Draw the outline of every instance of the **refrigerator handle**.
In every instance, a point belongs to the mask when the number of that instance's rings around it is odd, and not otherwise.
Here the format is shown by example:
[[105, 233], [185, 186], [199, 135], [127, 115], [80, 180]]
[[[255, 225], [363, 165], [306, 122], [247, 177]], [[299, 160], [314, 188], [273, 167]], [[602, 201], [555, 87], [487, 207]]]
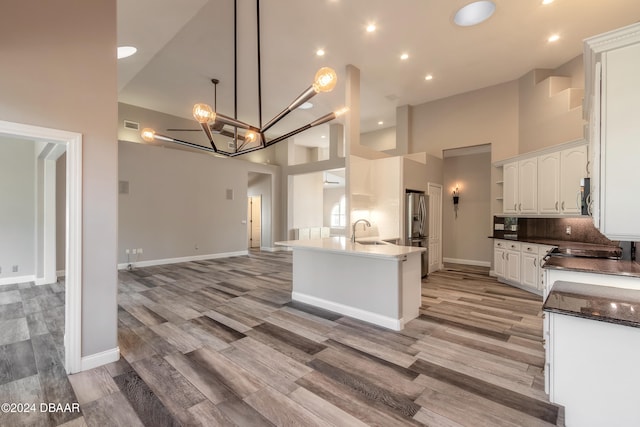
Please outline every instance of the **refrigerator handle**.
[[425, 199], [424, 197], [420, 197], [420, 236], [424, 236], [425, 227], [425, 223], [427, 219], [426, 216], [426, 208]]

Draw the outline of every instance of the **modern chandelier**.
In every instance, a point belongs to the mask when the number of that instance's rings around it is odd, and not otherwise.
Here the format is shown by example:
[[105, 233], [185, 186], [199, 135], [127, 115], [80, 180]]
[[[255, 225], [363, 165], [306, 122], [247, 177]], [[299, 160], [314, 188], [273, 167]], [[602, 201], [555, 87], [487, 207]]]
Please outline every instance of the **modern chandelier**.
[[[156, 140], [162, 140], [230, 157], [236, 156], [266, 148], [311, 128], [328, 122], [347, 112], [349, 108], [344, 108], [327, 114], [305, 125], [283, 135], [267, 140], [265, 133], [287, 115], [321, 92], [329, 92], [336, 86], [337, 76], [333, 68], [325, 67], [318, 70], [311, 85], [303, 92], [288, 106], [266, 124], [262, 124], [261, 62], [260, 57], [260, 0], [256, 0], [257, 32], [257, 48], [258, 96], [259, 126], [254, 126], [237, 119], [237, 0], [234, 0], [234, 91], [235, 117], [230, 117], [219, 113], [207, 103], [198, 103], [194, 105], [192, 112], [193, 116], [207, 137], [210, 147], [197, 144], [157, 133], [151, 128], [143, 129], [141, 135], [143, 140], [149, 142]], [[214, 134], [220, 134], [233, 138], [233, 142], [228, 151], [218, 148], [214, 139]], [[218, 79], [211, 79], [214, 85], [218, 84]], [[227, 125], [232, 131], [225, 128]]]

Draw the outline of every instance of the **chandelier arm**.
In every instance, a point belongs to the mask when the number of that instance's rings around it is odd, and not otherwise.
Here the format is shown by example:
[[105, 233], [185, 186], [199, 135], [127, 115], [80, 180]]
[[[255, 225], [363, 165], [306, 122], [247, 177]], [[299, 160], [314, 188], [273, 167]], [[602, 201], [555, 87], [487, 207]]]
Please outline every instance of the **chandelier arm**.
[[259, 129], [246, 123], [230, 117], [217, 113], [215, 120], [224, 123], [224, 124], [238, 128], [249, 130], [256, 132], [260, 131]]
[[213, 149], [216, 150], [216, 149], [212, 134], [210, 129], [208, 123], [200, 123], [200, 125], [202, 129], [206, 135]]
[[266, 132], [270, 128], [292, 111], [294, 110], [317, 94], [316, 90], [311, 86], [301, 94], [285, 109], [276, 116], [261, 129], [262, 132]]
[[278, 137], [272, 140], [265, 143], [265, 146], [269, 146], [300, 133], [309, 129], [312, 127], [320, 125], [330, 121], [336, 118], [337, 116], [336, 112], [331, 112], [319, 118], [308, 124], [286, 134]]

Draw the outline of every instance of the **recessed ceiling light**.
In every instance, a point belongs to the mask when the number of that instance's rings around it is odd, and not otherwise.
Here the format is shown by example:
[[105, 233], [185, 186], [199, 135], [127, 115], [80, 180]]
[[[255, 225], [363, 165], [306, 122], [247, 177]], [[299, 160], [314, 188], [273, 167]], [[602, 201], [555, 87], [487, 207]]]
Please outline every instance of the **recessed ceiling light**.
[[433, 79], [433, 76], [430, 74], [429, 74], [425, 76], [425, 80], [429, 81]]
[[553, 3], [554, 0], [543, 0], [542, 3], [543, 5], [547, 5]]
[[492, 16], [495, 11], [496, 6], [492, 1], [486, 0], [479, 1], [476, 1], [468, 4], [457, 11], [454, 17], [454, 22], [460, 26], [471, 26], [479, 24]]
[[547, 41], [552, 43], [558, 41], [560, 38], [561, 37], [557, 34], [553, 34], [555, 35], [551, 35], [548, 39], [549, 40]]
[[325, 55], [325, 51], [323, 49], [319, 49], [316, 51], [316, 55], [319, 56], [323, 56]]
[[321, 138], [324, 139], [326, 138], [326, 135], [321, 135]]
[[370, 24], [366, 27], [366, 31], [372, 33], [370, 32], [374, 32], [376, 29], [376, 25], [372, 23]]
[[313, 105], [311, 102], [305, 102], [298, 107], [298, 108], [303, 110], [310, 109], [314, 106]]
[[385, 123], [382, 121], [378, 121], [378, 125], [382, 125]]
[[410, 56], [406, 53], [402, 53], [400, 57], [401, 60], [407, 60], [409, 57]]
[[137, 48], [136, 48], [132, 46], [121, 46], [117, 48], [117, 58], [120, 59], [125, 58], [131, 56], [137, 52]]

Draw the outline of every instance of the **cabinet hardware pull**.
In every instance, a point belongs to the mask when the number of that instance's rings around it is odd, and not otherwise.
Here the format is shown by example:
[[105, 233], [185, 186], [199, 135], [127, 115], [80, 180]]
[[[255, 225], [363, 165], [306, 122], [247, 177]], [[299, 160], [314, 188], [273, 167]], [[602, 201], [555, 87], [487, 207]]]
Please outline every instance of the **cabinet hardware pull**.
[[537, 267], [537, 259], [535, 258], [534, 257], [533, 262], [534, 266]]
[[564, 211], [565, 209], [565, 202], [563, 201], [561, 205], [561, 210]]
[[577, 191], [576, 198], [576, 207], [579, 213], [581, 212], [581, 196], [582, 192], [581, 191]]
[[590, 174], [590, 169], [589, 171], [590, 161], [588, 160], [585, 166], [586, 171], [587, 175], [587, 178]]
[[556, 201], [555, 204], [555, 209], [557, 212], [558, 208], [558, 201]]
[[521, 203], [519, 203], [518, 208], [519, 211], [521, 211]]
[[517, 211], [517, 204], [514, 203], [514, 211]]
[[542, 319], [545, 319], [546, 317], [546, 313], [543, 313], [542, 315]]
[[546, 339], [543, 339], [542, 342], [543, 346], [546, 345]]

